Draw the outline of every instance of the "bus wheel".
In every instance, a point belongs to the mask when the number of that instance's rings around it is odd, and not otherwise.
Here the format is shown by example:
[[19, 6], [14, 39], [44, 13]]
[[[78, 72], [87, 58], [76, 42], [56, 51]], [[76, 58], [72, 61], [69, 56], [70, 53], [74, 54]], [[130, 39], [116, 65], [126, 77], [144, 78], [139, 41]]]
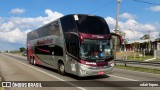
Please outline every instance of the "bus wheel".
[[33, 56], [30, 60], [30, 61], [33, 66], [34, 62]]
[[31, 64], [31, 58], [28, 59], [29, 64]]
[[61, 62], [59, 62], [58, 65], [58, 70], [59, 74], [63, 75], [64, 77], [65, 73], [65, 67], [63, 63]]

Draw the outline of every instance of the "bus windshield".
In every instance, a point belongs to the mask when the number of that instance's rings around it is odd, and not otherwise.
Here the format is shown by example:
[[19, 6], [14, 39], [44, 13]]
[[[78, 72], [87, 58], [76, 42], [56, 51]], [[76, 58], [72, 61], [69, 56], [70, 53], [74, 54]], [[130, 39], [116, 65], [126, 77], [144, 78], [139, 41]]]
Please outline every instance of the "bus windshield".
[[89, 16], [81, 15], [77, 15], [76, 24], [78, 31], [79, 32], [91, 34], [95, 34], [99, 35], [110, 34], [110, 31], [108, 26], [106, 22], [103, 18], [96, 16], [98, 17], [94, 16]]
[[110, 40], [96, 40], [88, 39], [84, 39], [84, 43], [80, 46], [80, 58], [87, 60], [98, 59], [106, 59], [106, 57], [111, 55], [111, 49]]

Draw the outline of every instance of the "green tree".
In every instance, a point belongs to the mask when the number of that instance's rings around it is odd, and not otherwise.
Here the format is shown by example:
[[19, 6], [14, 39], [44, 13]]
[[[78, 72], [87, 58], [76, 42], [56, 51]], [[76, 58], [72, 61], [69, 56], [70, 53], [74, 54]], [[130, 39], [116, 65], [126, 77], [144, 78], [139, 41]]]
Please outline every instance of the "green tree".
[[156, 38], [155, 41], [160, 41], [160, 38]]
[[144, 36], [139, 39], [144, 40], [145, 40], [150, 38], [148, 34], [145, 34]]
[[20, 52], [22, 52], [26, 50], [26, 48], [22, 47], [19, 48]]

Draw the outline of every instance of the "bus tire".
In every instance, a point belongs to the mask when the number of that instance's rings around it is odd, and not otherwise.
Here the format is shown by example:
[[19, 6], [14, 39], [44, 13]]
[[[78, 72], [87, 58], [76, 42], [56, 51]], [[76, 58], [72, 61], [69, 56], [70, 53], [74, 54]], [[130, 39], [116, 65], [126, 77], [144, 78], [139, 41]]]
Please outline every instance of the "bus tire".
[[31, 64], [31, 58], [29, 58], [28, 61], [29, 64]]
[[58, 73], [64, 76], [65, 74], [65, 67], [63, 63], [64, 62], [59, 62], [58, 65]]
[[32, 66], [34, 63], [34, 61], [33, 56], [30, 60]]

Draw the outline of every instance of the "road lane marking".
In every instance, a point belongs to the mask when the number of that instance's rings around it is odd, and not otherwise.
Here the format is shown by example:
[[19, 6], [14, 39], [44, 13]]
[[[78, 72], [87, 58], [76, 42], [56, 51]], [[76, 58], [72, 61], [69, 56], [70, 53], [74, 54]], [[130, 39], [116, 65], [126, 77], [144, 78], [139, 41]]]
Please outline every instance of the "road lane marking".
[[[27, 66], [40, 72], [52, 77], [57, 79], [61, 81], [67, 81], [58, 77], [54, 76], [53, 75], [41, 70], [29, 65], [19, 61], [15, 59], [14, 58], [15, 61]], [[81, 90], [88, 90], [82, 87], [80, 87], [74, 84], [69, 82], [64, 82], [71, 85]], [[8, 58], [10, 58], [9, 56]], [[11, 59], [13, 59], [12, 57]]]
[[[64, 80], [58, 77], [54, 76], [51, 74], [45, 72], [30, 65], [24, 63], [15, 59], [14, 60], [22, 64], [34, 69], [48, 75], [61, 81], [67, 81], [65, 80]], [[127, 80], [132, 81], [139, 81], [139, 80], [128, 78], [118, 76], [114, 75], [107, 74], [109, 75], [109, 76], [118, 78]], [[72, 83], [66, 82], [67, 83], [81, 90], [88, 90], [82, 87], [80, 87]], [[12, 57], [11, 59], [13, 59]], [[10, 57], [9, 56], [9, 58], [10, 58]]]
[[127, 78], [114, 75], [111, 75], [107, 74], [110, 76], [123, 79], [133, 81], [140, 81], [138, 80]]

